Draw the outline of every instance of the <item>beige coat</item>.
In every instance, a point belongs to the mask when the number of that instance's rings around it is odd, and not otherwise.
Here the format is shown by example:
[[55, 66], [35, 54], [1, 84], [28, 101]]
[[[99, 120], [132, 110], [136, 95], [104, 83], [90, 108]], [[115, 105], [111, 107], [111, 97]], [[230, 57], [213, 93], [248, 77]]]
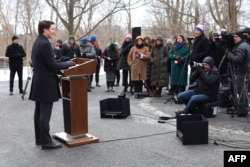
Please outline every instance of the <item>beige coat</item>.
[[[132, 81], [145, 80], [147, 79], [147, 61], [150, 57], [150, 56], [149, 52], [148, 47], [144, 47], [140, 49], [139, 49], [135, 46], [133, 46], [130, 51], [128, 55], [128, 63], [130, 67], [131, 71], [131, 79]], [[136, 53], [139, 52], [144, 56], [140, 58], [137, 58]]]

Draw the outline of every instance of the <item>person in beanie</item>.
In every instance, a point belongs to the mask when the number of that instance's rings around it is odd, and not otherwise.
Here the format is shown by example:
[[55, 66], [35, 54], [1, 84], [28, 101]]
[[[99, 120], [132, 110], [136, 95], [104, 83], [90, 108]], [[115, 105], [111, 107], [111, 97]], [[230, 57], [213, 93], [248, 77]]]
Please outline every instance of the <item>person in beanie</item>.
[[134, 46], [131, 49], [128, 55], [128, 63], [130, 67], [131, 73], [131, 81], [133, 81], [135, 92], [135, 98], [142, 98], [142, 95], [143, 81], [147, 79], [147, 61], [150, 57], [148, 47], [147, 48], [144, 44], [144, 38], [141, 36], [137, 36], [135, 40]]
[[115, 90], [113, 89], [114, 85], [115, 77], [115, 73], [117, 69], [117, 61], [119, 58], [119, 54], [116, 45], [114, 43], [110, 43], [109, 45], [104, 51], [102, 56], [104, 60], [104, 70], [106, 73], [106, 80], [107, 88], [106, 92], [114, 92]]
[[12, 39], [12, 44], [9, 45], [6, 50], [5, 56], [9, 58], [10, 79], [9, 84], [9, 95], [13, 95], [13, 90], [15, 74], [17, 71], [18, 77], [18, 79], [19, 93], [23, 93], [23, 57], [27, 56], [23, 48], [19, 43], [19, 40], [17, 36], [13, 36]]
[[[201, 63], [202, 61], [205, 57], [210, 55], [210, 43], [209, 39], [205, 36], [204, 31], [204, 26], [202, 24], [198, 24], [195, 28], [194, 33], [195, 38], [192, 46], [191, 47], [191, 53], [189, 57], [189, 62], [193, 62], [192, 61], [196, 62]], [[190, 84], [194, 84], [192, 83], [190, 82]], [[192, 74], [192, 71], [191, 72]]]
[[[83, 37], [81, 40], [80, 48], [81, 56], [81, 57], [90, 59], [94, 59], [96, 58], [95, 49], [92, 43], [90, 42], [88, 37]], [[92, 74], [87, 77], [88, 79], [88, 91], [91, 92], [91, 89], [94, 89], [93, 85], [92, 87], [93, 74]]]
[[127, 59], [128, 59], [128, 55], [130, 50], [133, 46], [134, 45], [132, 40], [132, 36], [131, 34], [127, 34], [125, 37], [124, 41], [120, 49], [121, 56], [120, 61], [120, 68], [122, 71], [122, 80], [123, 92], [127, 92], [128, 87], [131, 80], [131, 74], [130, 67], [129, 67]]
[[[235, 45], [231, 52], [230, 50], [226, 53], [228, 57], [229, 61], [231, 61], [233, 65], [235, 80], [237, 82], [232, 84], [236, 84], [237, 90], [239, 97], [234, 97], [238, 103], [236, 107], [238, 116], [247, 116], [249, 108], [248, 97], [247, 90], [248, 88], [246, 80], [248, 79], [250, 67], [249, 68], [250, 56], [250, 50], [249, 45], [244, 39], [244, 31], [238, 31], [234, 33], [234, 41]], [[243, 90], [245, 87], [245, 93], [244, 90]]]
[[154, 96], [159, 97], [161, 96], [162, 88], [167, 86], [169, 82], [169, 78], [167, 70], [168, 55], [168, 51], [166, 46], [164, 46], [164, 44], [163, 39], [161, 35], [158, 35], [155, 40], [156, 41], [154, 46], [151, 51], [150, 60], [152, 64], [151, 71], [151, 85], [153, 89], [154, 95]]
[[202, 67], [198, 66], [192, 66], [193, 69], [193, 73], [191, 73], [190, 79], [193, 83], [195, 81], [197, 82], [197, 86], [192, 90], [188, 90], [184, 92], [179, 93], [178, 96], [178, 101], [185, 103], [186, 105], [185, 109], [182, 111], [178, 111], [179, 115], [181, 113], [193, 113], [196, 111], [195, 108], [203, 104], [208, 102], [212, 102], [217, 100], [217, 95], [220, 82], [220, 75], [215, 65], [214, 64], [214, 59], [209, 56], [204, 58], [202, 63]]

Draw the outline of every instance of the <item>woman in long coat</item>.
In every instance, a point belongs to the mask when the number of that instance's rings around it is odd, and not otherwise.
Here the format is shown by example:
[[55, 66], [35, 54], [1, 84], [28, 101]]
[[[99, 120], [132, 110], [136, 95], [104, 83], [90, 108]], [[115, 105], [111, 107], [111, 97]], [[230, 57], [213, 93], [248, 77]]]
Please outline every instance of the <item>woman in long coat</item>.
[[157, 36], [155, 40], [155, 45], [152, 49], [151, 51], [151, 55], [150, 59], [152, 64], [151, 73], [151, 85], [153, 89], [154, 93], [154, 96], [160, 97], [161, 95], [162, 88], [167, 86], [169, 81], [168, 76], [167, 67], [168, 55], [168, 51], [166, 47], [164, 45], [162, 36]]
[[114, 92], [114, 88], [113, 90], [115, 79], [115, 73], [117, 69], [117, 61], [119, 57], [119, 54], [117, 48], [114, 43], [110, 43], [110, 45], [105, 49], [103, 53], [104, 65], [104, 70], [106, 73], [106, 80], [107, 88], [106, 92]]
[[127, 59], [128, 59], [128, 55], [130, 50], [133, 46], [133, 43], [131, 34], [127, 34], [125, 37], [125, 39], [122, 45], [121, 50], [120, 67], [121, 70], [122, 68], [122, 86], [124, 86], [123, 92], [127, 92], [128, 84], [129, 86], [128, 82], [128, 78], [130, 82], [131, 78], [130, 67], [129, 67]]
[[186, 42], [185, 43], [185, 39], [182, 35], [178, 35], [177, 37], [177, 41], [174, 45], [170, 51], [168, 56], [171, 62], [171, 83], [173, 92], [171, 93], [175, 93], [177, 94], [181, 92], [185, 91], [185, 87], [187, 86], [187, 74], [188, 76], [187, 64], [186, 60], [187, 60], [189, 52], [189, 48]]
[[144, 44], [144, 38], [141, 36], [137, 36], [136, 41], [135, 39], [135, 44], [131, 49], [128, 55], [128, 63], [130, 67], [131, 71], [131, 81], [133, 81], [135, 90], [135, 98], [142, 98], [142, 93], [143, 81], [147, 79], [147, 61], [149, 58], [150, 57], [148, 47], [147, 48]]

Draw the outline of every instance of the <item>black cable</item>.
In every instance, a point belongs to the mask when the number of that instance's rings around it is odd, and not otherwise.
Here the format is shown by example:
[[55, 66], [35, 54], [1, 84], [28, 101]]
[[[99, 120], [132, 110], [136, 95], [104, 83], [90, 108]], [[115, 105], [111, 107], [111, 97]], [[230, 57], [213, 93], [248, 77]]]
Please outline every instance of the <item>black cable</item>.
[[177, 131], [170, 131], [168, 132], [159, 133], [147, 135], [138, 136], [125, 138], [114, 139], [101, 141], [98, 143], [103, 143], [112, 142], [119, 141], [128, 140], [137, 139], [150, 137], [162, 135], [172, 133]]
[[210, 140], [214, 141], [213, 144], [218, 145], [226, 146], [229, 147], [233, 148], [246, 149], [250, 149], [250, 141], [238, 140], [226, 140], [217, 138], [209, 137], [209, 141]]
[[160, 119], [164, 117], [162, 116], [157, 119], [153, 117], [139, 114], [130, 114], [133, 115], [145, 117], [151, 118], [151, 119], [159, 121], [157, 122], [160, 123], [165, 123], [173, 126], [177, 126], [174, 124], [172, 124], [166, 120], [175, 119], [175, 117], [166, 117], [164, 116], [165, 119]]

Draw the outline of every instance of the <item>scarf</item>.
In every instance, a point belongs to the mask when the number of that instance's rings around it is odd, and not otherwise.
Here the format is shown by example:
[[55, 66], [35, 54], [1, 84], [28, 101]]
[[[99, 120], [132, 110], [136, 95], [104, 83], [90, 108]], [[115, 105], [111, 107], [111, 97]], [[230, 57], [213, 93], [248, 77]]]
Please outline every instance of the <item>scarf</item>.
[[184, 43], [182, 43], [176, 42], [176, 48], [179, 49], [184, 46]]

